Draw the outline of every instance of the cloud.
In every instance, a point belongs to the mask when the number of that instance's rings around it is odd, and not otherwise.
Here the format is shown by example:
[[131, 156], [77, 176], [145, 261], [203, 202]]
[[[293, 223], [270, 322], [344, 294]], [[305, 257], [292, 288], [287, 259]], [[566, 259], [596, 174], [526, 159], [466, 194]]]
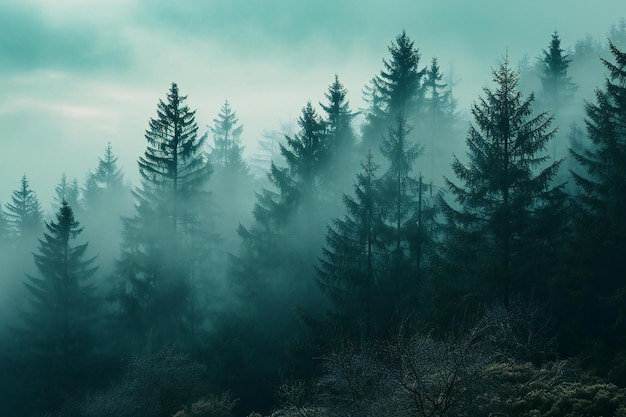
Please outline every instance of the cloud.
[[129, 61], [128, 51], [124, 49], [123, 43], [117, 36], [101, 32], [94, 27], [79, 21], [65, 22], [55, 22], [47, 18], [36, 8], [13, 5], [9, 3], [0, 3], [0, 70], [7, 72], [44, 69], [66, 69], [74, 71], [97, 71], [109, 69], [120, 69], [126, 67]]

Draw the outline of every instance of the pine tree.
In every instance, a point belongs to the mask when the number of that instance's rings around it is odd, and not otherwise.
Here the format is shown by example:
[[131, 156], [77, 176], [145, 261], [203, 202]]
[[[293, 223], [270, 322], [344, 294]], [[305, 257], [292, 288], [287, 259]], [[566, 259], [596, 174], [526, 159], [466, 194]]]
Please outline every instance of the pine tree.
[[88, 172], [83, 191], [83, 200], [87, 210], [96, 208], [113, 194], [117, 194], [123, 189], [124, 175], [122, 169], [118, 167], [118, 159], [113, 152], [111, 143], [109, 142], [106, 147], [103, 157], [98, 157], [98, 165], [94, 172]]
[[31, 189], [28, 181], [25, 175], [21, 178], [20, 188], [13, 192], [11, 203], [5, 205], [6, 209], [5, 213], [7, 220], [9, 233], [13, 241], [23, 241], [35, 236], [40, 232], [43, 222], [43, 216], [41, 206], [36, 195]]
[[[216, 355], [222, 359], [218, 378], [231, 387], [244, 402], [255, 400], [265, 404], [270, 394], [267, 381], [279, 382], [280, 371], [295, 368], [292, 342], [300, 337], [303, 330], [294, 310], [294, 305], [305, 309], [319, 305], [319, 296], [311, 278], [313, 267], [312, 248], [319, 247], [323, 238], [323, 217], [325, 209], [320, 200], [320, 178], [327, 159], [326, 126], [309, 101], [302, 110], [298, 123], [300, 128], [298, 132], [285, 138], [285, 143], [280, 145], [280, 151], [286, 163], [282, 168], [272, 161], [268, 178], [274, 189], [264, 189], [259, 193], [253, 211], [254, 221], [251, 227], [239, 226], [238, 232], [242, 240], [239, 255], [232, 257], [229, 274], [235, 293], [234, 307], [213, 338], [217, 343], [235, 337], [244, 341], [236, 346], [228, 345], [227, 351], [218, 345]], [[246, 370], [246, 380], [239, 379], [240, 375], [228, 375], [225, 364]], [[300, 363], [298, 372], [302, 372], [305, 366]]]
[[543, 50], [543, 58], [541, 59], [542, 73], [541, 77], [542, 87], [542, 98], [551, 110], [556, 112], [563, 106], [576, 90], [576, 86], [568, 75], [568, 70], [571, 60], [561, 47], [561, 41], [556, 30], [552, 36], [551, 42], [548, 50]]
[[334, 81], [329, 87], [325, 95], [327, 104], [319, 103], [325, 114], [324, 119], [326, 130], [326, 136], [328, 159], [323, 181], [326, 195], [335, 202], [344, 190], [348, 190], [349, 184], [344, 179], [350, 178], [352, 172], [357, 170], [355, 154], [356, 136], [352, 127], [352, 122], [356, 114], [351, 111], [349, 102], [347, 98], [347, 91], [336, 74]]
[[301, 129], [299, 134], [286, 137], [286, 145], [280, 145], [280, 151], [287, 163], [292, 178], [297, 179], [300, 183], [300, 188], [304, 190], [316, 188], [316, 181], [319, 176], [321, 168], [326, 161], [329, 153], [327, 139], [325, 132], [326, 125], [317, 113], [310, 102], [304, 107], [298, 122]]
[[243, 125], [237, 124], [240, 122], [227, 99], [220, 109], [217, 119], [213, 119], [214, 125], [210, 129], [214, 137], [214, 144], [212, 148], [211, 157], [214, 168], [221, 167], [230, 172], [241, 170], [247, 171], [247, 167], [244, 162], [242, 156], [243, 148], [240, 144], [240, 139], [243, 129]]
[[136, 213], [134, 217], [124, 219], [124, 241], [122, 257], [118, 269], [120, 280], [118, 298], [129, 323], [136, 326], [134, 331], [142, 344], [149, 349], [174, 344], [189, 347], [198, 329], [197, 304], [195, 300], [199, 271], [210, 258], [207, 245], [213, 236], [201, 214], [205, 203], [202, 188], [211, 171], [202, 150], [206, 136], [198, 137], [194, 111], [184, 104], [186, 97], [180, 95], [177, 85], [173, 83], [167, 95], [167, 102], [160, 100], [157, 109], [157, 118], [151, 119], [145, 135], [147, 146], [145, 153], [138, 161], [141, 184], [133, 193], [136, 200]]
[[235, 232], [237, 224], [247, 220], [250, 216], [252, 204], [245, 204], [241, 202], [248, 202], [253, 192], [254, 180], [249, 167], [243, 158], [244, 148], [241, 144], [241, 136], [243, 128], [229, 102], [225, 101], [219, 112], [218, 117], [213, 120], [215, 126], [209, 127], [214, 139], [210, 157], [214, 170], [210, 180], [207, 184], [213, 195], [220, 197], [211, 204], [214, 209], [213, 214], [217, 215], [221, 213], [226, 221], [217, 222], [219, 234], [226, 238], [222, 245], [226, 251], [234, 252], [239, 242]]
[[68, 181], [65, 173], [63, 173], [60, 181], [55, 188], [54, 202], [55, 210], [57, 207], [61, 207], [63, 201], [66, 201], [70, 206], [75, 208], [79, 207], [79, 189], [77, 180]]
[[387, 219], [390, 231], [390, 239], [393, 249], [400, 256], [404, 249], [402, 245], [405, 238], [404, 224], [414, 214], [414, 201], [412, 197], [415, 181], [410, 175], [413, 170], [413, 165], [422, 150], [416, 145], [409, 145], [408, 136], [411, 129], [407, 126], [404, 116], [398, 115], [396, 125], [390, 129], [381, 146], [381, 151], [389, 163], [389, 167], [384, 177], [385, 185], [385, 195], [387, 203]]
[[626, 19], [621, 17], [619, 21], [616, 25], [612, 25], [609, 31], [608, 37], [613, 45], [618, 49], [622, 51], [626, 49]]
[[422, 79], [425, 73], [425, 69], [419, 69], [420, 54], [418, 50], [414, 48], [414, 43], [403, 31], [388, 48], [391, 55], [391, 60], [383, 59], [384, 69], [375, 77], [371, 83], [367, 100], [370, 104], [363, 129], [363, 140], [364, 146], [377, 148], [381, 135], [385, 134], [388, 127], [394, 125], [399, 113], [413, 124], [423, 98]]
[[356, 114], [351, 111], [349, 102], [347, 98], [348, 91], [340, 81], [338, 75], [335, 75], [334, 81], [329, 87], [325, 94], [326, 104], [320, 102], [320, 105], [326, 114], [324, 119], [327, 127], [329, 153], [345, 153], [345, 150], [350, 149], [354, 146], [356, 140], [351, 123]]
[[379, 314], [386, 316], [387, 325], [413, 315], [417, 306], [418, 288], [418, 273], [415, 268], [422, 259], [412, 259], [411, 254], [411, 237], [418, 213], [418, 183], [412, 175], [415, 162], [422, 150], [418, 145], [412, 144], [409, 135], [411, 129], [402, 115], [397, 115], [395, 127], [389, 129], [381, 146], [381, 152], [388, 162], [388, 168], [381, 180], [381, 195], [383, 211], [384, 240], [386, 249], [385, 274], [382, 292], [387, 304]]
[[327, 227], [326, 242], [316, 272], [316, 281], [327, 297], [331, 300], [333, 307], [330, 317], [331, 325], [335, 330], [330, 333], [337, 337], [342, 333], [364, 343], [370, 341], [373, 335], [376, 309], [374, 305], [380, 282], [380, 252], [383, 245], [381, 239], [381, 200], [378, 189], [378, 178], [376, 174], [378, 167], [375, 163], [373, 153], [369, 152], [360, 172], [357, 176], [354, 186], [354, 197], [344, 194], [343, 201], [346, 212], [344, 219], [336, 219]]
[[602, 60], [609, 73], [603, 88], [596, 90], [596, 101], [586, 105], [586, 130], [590, 143], [571, 151], [579, 168], [573, 169], [573, 177], [578, 188], [577, 209], [574, 224], [575, 235], [568, 259], [571, 263], [560, 284], [566, 295], [562, 304], [562, 316], [574, 331], [569, 332], [567, 341], [580, 348], [580, 340], [576, 340], [577, 334], [585, 334], [585, 340], [591, 340], [606, 350], [603, 359], [604, 365], [626, 346], [626, 341], [623, 337], [626, 291], [623, 279], [626, 273], [626, 265], [623, 254], [626, 250], [626, 222], [623, 217], [626, 207], [626, 109], [626, 53], [609, 43], [614, 62]]
[[474, 119], [467, 136], [468, 162], [464, 164], [455, 157], [453, 169], [460, 183], [445, 179], [455, 203], [449, 203], [443, 198], [439, 198], [446, 220], [445, 230], [447, 235], [445, 256], [447, 265], [452, 268], [447, 277], [449, 286], [465, 297], [472, 295], [484, 300], [490, 297], [508, 302], [509, 297], [521, 293], [534, 293], [539, 297], [545, 297], [547, 277], [551, 271], [550, 263], [554, 257], [554, 247], [549, 244], [557, 233], [562, 213], [562, 194], [559, 187], [553, 187], [551, 182], [561, 162], [547, 163], [546, 146], [555, 134], [550, 126], [553, 119], [544, 113], [534, 116], [531, 107], [533, 96], [524, 99], [518, 89], [518, 76], [511, 68], [507, 59], [493, 74], [496, 90], [485, 88], [483, 97], [471, 107]]
[[389, 50], [391, 57], [391, 61], [383, 60], [384, 69], [380, 73], [378, 80], [378, 87], [382, 97], [386, 105], [386, 110], [392, 120], [396, 118], [399, 113], [408, 118], [414, 112], [419, 100], [421, 99], [422, 78], [425, 72], [424, 68], [420, 71], [419, 66], [420, 55], [417, 49], [414, 48], [414, 42], [407, 36], [404, 30], [396, 39], [396, 43], [389, 46]]
[[81, 390], [90, 373], [92, 354], [96, 345], [94, 326], [98, 311], [93, 285], [89, 282], [97, 270], [94, 258], [84, 258], [89, 244], [74, 244], [82, 230], [67, 202], [63, 202], [56, 215], [56, 220], [46, 224], [46, 231], [40, 240], [38, 253], [33, 255], [39, 276], [27, 275], [26, 284], [31, 304], [23, 314], [23, 324], [17, 330], [24, 357], [28, 364], [26, 368], [32, 372], [28, 387], [37, 391], [33, 397], [42, 403], [37, 405], [48, 412], [76, 390]]
[[442, 82], [443, 78], [438, 62], [437, 58], [433, 58], [431, 62], [431, 66], [426, 69], [425, 74], [425, 78], [423, 84], [424, 93], [427, 104], [426, 108], [429, 119], [436, 124], [444, 119], [450, 111], [450, 91], [446, 90], [447, 84]]

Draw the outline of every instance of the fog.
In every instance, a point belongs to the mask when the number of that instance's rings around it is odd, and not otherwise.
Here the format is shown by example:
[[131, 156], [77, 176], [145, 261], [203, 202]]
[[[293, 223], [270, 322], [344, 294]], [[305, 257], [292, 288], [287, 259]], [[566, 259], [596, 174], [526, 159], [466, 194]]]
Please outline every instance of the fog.
[[230, 2], [221, 5], [202, 1], [156, 4], [146, 1], [31, 1], [2, 3], [0, 11], [2, 37], [0, 68], [1, 76], [0, 119], [5, 149], [1, 156], [0, 201], [6, 202], [22, 174], [26, 174], [44, 204], [51, 199], [54, 183], [62, 172], [81, 181], [108, 142], [112, 143], [130, 180], [136, 181], [135, 160], [144, 148], [143, 134], [156, 102], [171, 81], [176, 81], [187, 94], [200, 126], [208, 125], [225, 99], [229, 99], [246, 128], [243, 138], [247, 155], [252, 155], [263, 132], [277, 129], [282, 121], [295, 120], [306, 101], [321, 102], [322, 94], [336, 72], [342, 78], [354, 109], [364, 107], [360, 90], [379, 69], [390, 41], [404, 28], [416, 42], [424, 64], [437, 57], [446, 76], [452, 65], [459, 82], [455, 88], [460, 111], [465, 113], [490, 79], [490, 70], [506, 53], [515, 64], [526, 54], [533, 59], [547, 46], [550, 34], [557, 28], [566, 50], [588, 34], [603, 42], [611, 24], [617, 24], [614, 10], [619, 1], [606, 1], [600, 5], [580, 1], [565, 10], [561, 4], [534, 1], [529, 4], [507, 5], [484, 1], [468, 3], [460, 1], [423, 5], [408, 1], [393, 2], [393, 6], [376, 2], [343, 2], [339, 5], [323, 2], [305, 6], [283, 1]]
[[[351, 395], [405, 406], [406, 395], [390, 389], [397, 364], [445, 353], [470, 357], [466, 375], [492, 371], [509, 361], [529, 373], [572, 363], [571, 375], [594, 374], [583, 383], [610, 385], [611, 401], [626, 410], [625, 343], [610, 336], [623, 330], [621, 259], [623, 224], [613, 217], [623, 201], [601, 187], [604, 171], [592, 167], [608, 158], [601, 141], [613, 132], [594, 117], [595, 90], [604, 88], [608, 71], [601, 59], [613, 62], [607, 36], [624, 52], [626, 29], [619, 0], [563, 5], [536, 0], [518, 4], [455, 0], [427, 4], [411, 1], [298, 2], [282, 0], [151, 2], [147, 0], [13, 0], [0, 3], [0, 206], [0, 376], [0, 411], [26, 408], [31, 416], [245, 416], [252, 412], [342, 410], [326, 393], [347, 389], [339, 374], [367, 364], [357, 380], [368, 380], [372, 368], [387, 386], [378, 393]], [[567, 71], [553, 91], [544, 77], [544, 57], [557, 36]], [[413, 60], [419, 54], [414, 81], [394, 80], [389, 74], [401, 47]], [[483, 385], [475, 415], [506, 412], [483, 398], [507, 396]], [[500, 117], [501, 95], [515, 108], [505, 135], [491, 118]], [[20, 190], [25, 201], [35, 195], [41, 205], [21, 218], [15, 202]], [[358, 403], [358, 414], [380, 416], [378, 405]], [[523, 109], [525, 99], [534, 95], [529, 115]], [[595, 315], [606, 321], [596, 331]], [[522, 96], [506, 96], [511, 86]], [[440, 74], [427, 75], [437, 62]]]

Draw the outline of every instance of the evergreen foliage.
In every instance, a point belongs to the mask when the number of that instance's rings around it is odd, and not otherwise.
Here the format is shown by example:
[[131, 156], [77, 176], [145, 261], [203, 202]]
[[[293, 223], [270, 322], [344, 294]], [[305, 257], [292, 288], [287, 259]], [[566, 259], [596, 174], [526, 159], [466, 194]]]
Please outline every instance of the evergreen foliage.
[[586, 104], [586, 129], [589, 143], [572, 150], [572, 154], [578, 166], [572, 172], [578, 191], [576, 215], [574, 219], [575, 236], [569, 259], [570, 266], [567, 270], [568, 282], [561, 282], [562, 286], [574, 286], [577, 290], [570, 290], [568, 299], [563, 300], [562, 310], [563, 318], [569, 323], [574, 320], [580, 328], [567, 336], [574, 337], [584, 329], [586, 340], [603, 335], [601, 345], [612, 346], [601, 360], [607, 366], [605, 361], [615, 355], [626, 343], [625, 339], [619, 335], [624, 327], [623, 317], [624, 313], [623, 301], [626, 291], [623, 280], [626, 270], [623, 253], [626, 249], [626, 225], [623, 214], [626, 209], [626, 107], [626, 54], [610, 43], [613, 61], [602, 60], [609, 74], [602, 89], [597, 89], [595, 102]]
[[546, 283], [555, 246], [550, 245], [559, 230], [563, 196], [559, 188], [550, 184], [561, 162], [549, 163], [545, 148], [555, 133], [551, 126], [552, 118], [543, 113], [534, 116], [531, 107], [533, 96], [523, 99], [518, 89], [518, 76], [511, 68], [507, 59], [493, 74], [496, 89], [484, 89], [485, 96], [472, 106], [473, 121], [467, 134], [468, 162], [464, 164], [456, 157], [452, 167], [460, 183], [445, 179], [455, 203], [450, 203], [440, 197], [440, 205], [446, 220], [444, 257], [450, 270], [448, 285], [465, 296], [472, 295], [481, 299], [497, 299], [507, 301], [513, 294], [534, 292], [545, 297]]
[[43, 222], [43, 215], [40, 203], [35, 193], [33, 192], [25, 175], [21, 178], [20, 189], [13, 191], [11, 202], [5, 205], [6, 210], [5, 213], [7, 219], [9, 234], [13, 240], [23, 240], [34, 236], [41, 230]]
[[63, 173], [60, 181], [55, 188], [54, 202], [55, 207], [60, 207], [63, 201], [67, 202], [70, 207], [79, 207], [79, 189], [77, 180], [68, 181], [67, 177], [65, 173]]
[[343, 334], [353, 339], [360, 339], [362, 344], [371, 340], [375, 312], [374, 301], [380, 281], [380, 252], [382, 248], [381, 231], [382, 202], [379, 195], [377, 171], [378, 167], [374, 160], [373, 153], [369, 152], [365, 161], [361, 164], [362, 170], [357, 174], [354, 186], [354, 197], [344, 195], [343, 200], [346, 210], [345, 219], [336, 219], [327, 227], [326, 244], [316, 270], [316, 281], [333, 304], [331, 316], [332, 333], [336, 338]]
[[31, 304], [27, 310], [23, 312], [23, 324], [18, 330], [22, 351], [33, 379], [31, 388], [37, 391], [38, 400], [43, 402], [40, 406], [45, 410], [59, 405], [62, 398], [75, 390], [83, 389], [81, 385], [89, 376], [90, 361], [96, 345], [94, 325], [98, 314], [98, 309], [93, 286], [90, 282], [98, 267], [94, 265], [95, 258], [85, 258], [88, 244], [73, 244], [83, 230], [75, 219], [72, 209], [67, 202], [63, 202], [56, 215], [56, 220], [46, 224], [46, 231], [40, 240], [38, 253], [33, 255], [39, 276], [27, 275], [26, 284]]
[[575, 85], [568, 74], [568, 70], [571, 60], [561, 47], [561, 41], [556, 30], [553, 34], [548, 50], [543, 50], [543, 56], [541, 60], [541, 64], [542, 72], [541, 76], [542, 88], [542, 98], [551, 110], [557, 111], [567, 104], [567, 100], [572, 96], [576, 89]]
[[243, 130], [243, 125], [240, 125], [235, 111], [233, 111], [227, 99], [220, 109], [217, 119], [213, 119], [214, 126], [210, 128], [214, 138], [214, 144], [210, 155], [213, 165], [216, 170], [223, 169], [231, 175], [238, 172], [247, 175], [249, 170], [242, 157], [243, 149], [240, 138]]
[[386, 133], [388, 127], [394, 125], [396, 119], [399, 114], [413, 123], [423, 100], [423, 84], [422, 79], [427, 69], [419, 69], [420, 54], [404, 30], [388, 48], [391, 55], [389, 60], [383, 59], [383, 69], [380, 74], [373, 78], [369, 86], [366, 90], [366, 100], [369, 104], [363, 129], [363, 143], [365, 147], [377, 149], [381, 136]]
[[202, 204], [206, 194], [201, 190], [212, 169], [202, 151], [206, 136], [198, 137], [194, 111], [184, 104], [186, 97], [179, 94], [178, 86], [173, 82], [168, 93], [166, 102], [160, 100], [157, 109], [157, 118], [151, 119], [145, 135], [147, 146], [145, 153], [138, 161], [141, 184], [133, 193], [136, 200], [136, 216], [124, 219], [124, 235], [123, 250], [118, 269], [119, 282], [117, 295], [128, 324], [132, 326], [135, 337], [148, 349], [163, 346], [179, 345], [188, 349], [195, 337], [199, 326], [198, 306], [195, 300], [200, 270], [204, 270], [209, 259], [209, 242], [213, 237], [201, 215]]
[[111, 198], [111, 194], [120, 193], [123, 187], [124, 175], [122, 170], [118, 165], [118, 157], [114, 155], [110, 141], [106, 147], [103, 157], [98, 157], [98, 166], [94, 171], [87, 174], [83, 191], [83, 199], [86, 209], [96, 209], [106, 201]]

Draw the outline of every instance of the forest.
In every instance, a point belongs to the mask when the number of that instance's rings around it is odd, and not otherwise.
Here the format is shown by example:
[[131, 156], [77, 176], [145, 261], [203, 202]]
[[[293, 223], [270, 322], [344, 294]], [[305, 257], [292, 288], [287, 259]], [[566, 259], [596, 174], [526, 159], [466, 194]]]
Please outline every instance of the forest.
[[[329, 74], [328, 88], [314, 100], [304, 100], [296, 126], [259, 138], [260, 155], [245, 159], [242, 138], [245, 122], [227, 99], [205, 132], [186, 100], [194, 94], [193, 86], [166, 85], [145, 127], [145, 150], [132, 168], [120, 165], [113, 140], [81, 180], [56, 171], [48, 174], [59, 179], [51, 202], [41, 203], [26, 174], [16, 174], [13, 194], [0, 197], [0, 280], [2, 284], [0, 327], [0, 416], [103, 417], [422, 416], [626, 416], [626, 20], [621, 19], [601, 41], [588, 36], [566, 48], [557, 31], [546, 33], [545, 48], [514, 64], [504, 52], [488, 83], [467, 110], [460, 107], [455, 96], [456, 75], [446, 74], [435, 57], [427, 62], [409, 31], [401, 31], [381, 53], [382, 63], [363, 90], [366, 109], [353, 108], [342, 80], [351, 74]], [[138, 170], [140, 181], [132, 185], [126, 175]]]

